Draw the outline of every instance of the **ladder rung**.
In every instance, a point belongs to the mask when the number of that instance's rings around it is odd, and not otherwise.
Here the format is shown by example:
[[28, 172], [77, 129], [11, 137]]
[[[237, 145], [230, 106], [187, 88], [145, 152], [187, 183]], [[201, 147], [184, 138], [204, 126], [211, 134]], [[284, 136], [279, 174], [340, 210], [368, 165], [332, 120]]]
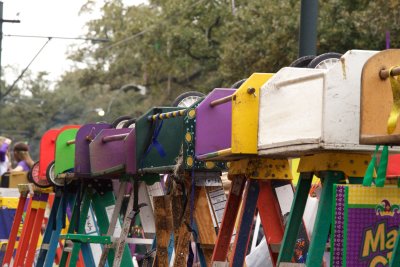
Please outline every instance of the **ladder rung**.
[[226, 262], [219, 261], [215, 261], [212, 263], [212, 267], [229, 267], [229, 262], [225, 261]]
[[306, 265], [302, 263], [295, 263], [287, 262], [283, 262], [279, 264], [279, 267], [305, 267]]
[[271, 243], [269, 244], [272, 252], [275, 253], [279, 253], [280, 251], [281, 243], [274, 243], [276, 244]]
[[42, 243], [41, 248], [41, 249], [45, 250], [49, 250], [49, 244], [45, 243]]
[[74, 247], [64, 247], [63, 251], [66, 252], [72, 252], [73, 248]]

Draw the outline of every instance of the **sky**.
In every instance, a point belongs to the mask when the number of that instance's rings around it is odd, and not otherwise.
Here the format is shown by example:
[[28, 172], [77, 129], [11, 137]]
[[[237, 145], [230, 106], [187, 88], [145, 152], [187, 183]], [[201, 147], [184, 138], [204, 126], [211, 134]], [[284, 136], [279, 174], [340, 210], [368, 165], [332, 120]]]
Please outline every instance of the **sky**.
[[[30, 35], [50, 37], [54, 36], [65, 37], [84, 37], [85, 33], [85, 22], [100, 16], [100, 12], [96, 10], [93, 14], [79, 15], [80, 8], [87, 2], [84, 0], [3, 0], [3, 19], [10, 20], [20, 20], [20, 23], [3, 23], [3, 36], [1, 56], [1, 65], [4, 70], [2, 76], [10, 84], [17, 78], [23, 69], [27, 67], [29, 63], [35, 56], [48, 39], [46, 38], [27, 38], [7, 36], [8, 35]], [[78, 46], [84, 44], [84, 41], [70, 40], [62, 40], [54, 38], [48, 43], [33, 62], [29, 68], [34, 73], [42, 71], [50, 72], [48, 78], [54, 84], [59, 78], [62, 73], [71, 69], [72, 62], [67, 59], [67, 51], [73, 46]], [[137, 4], [145, 2], [145, 0], [124, 0], [125, 4]]]

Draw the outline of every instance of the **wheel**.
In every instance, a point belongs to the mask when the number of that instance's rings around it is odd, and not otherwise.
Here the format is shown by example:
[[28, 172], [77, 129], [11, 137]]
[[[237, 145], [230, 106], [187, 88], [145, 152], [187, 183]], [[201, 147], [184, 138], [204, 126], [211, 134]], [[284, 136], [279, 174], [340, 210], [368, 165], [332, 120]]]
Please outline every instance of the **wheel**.
[[54, 182], [55, 178], [54, 168], [55, 166], [55, 161], [53, 161], [47, 166], [46, 171], [46, 178], [48, 182], [49, 183], [53, 185], [59, 185]]
[[201, 98], [205, 96], [203, 93], [195, 91], [188, 91], [190, 92], [186, 92], [180, 95], [172, 102], [172, 106], [175, 107], [189, 107], [196, 102]]
[[334, 52], [329, 52], [320, 55], [316, 57], [308, 64], [308, 68], [323, 69], [328, 69], [340, 60], [342, 54]]
[[303, 56], [297, 59], [290, 64], [289, 67], [293, 67], [304, 68], [308, 67], [309, 63], [317, 56], [311, 55], [307, 55], [309, 56]]
[[242, 84], [248, 79], [246, 78], [247, 79], [243, 79], [238, 81], [233, 84], [232, 84], [230, 88], [237, 89], [239, 89]]
[[[54, 171], [55, 165], [55, 161], [52, 161], [48, 166], [46, 170], [46, 177], [48, 182], [53, 185], [60, 186], [64, 186], [64, 183], [60, 183], [60, 180], [56, 180], [55, 169]], [[70, 179], [65, 179], [66, 183], [69, 184], [73, 181]]]
[[28, 173], [28, 180], [32, 183], [41, 188], [46, 188], [52, 186], [52, 183], [49, 183], [47, 179], [42, 179], [44, 178], [39, 177], [39, 161], [37, 162], [35, 162], [31, 169]]
[[131, 119], [126, 121], [125, 122], [122, 127], [123, 128], [134, 128], [136, 120], [136, 118]]
[[122, 128], [125, 122], [131, 119], [132, 119], [132, 117], [127, 115], [123, 116], [121, 116], [114, 120], [112, 123], [111, 127], [114, 128], [118, 129]]

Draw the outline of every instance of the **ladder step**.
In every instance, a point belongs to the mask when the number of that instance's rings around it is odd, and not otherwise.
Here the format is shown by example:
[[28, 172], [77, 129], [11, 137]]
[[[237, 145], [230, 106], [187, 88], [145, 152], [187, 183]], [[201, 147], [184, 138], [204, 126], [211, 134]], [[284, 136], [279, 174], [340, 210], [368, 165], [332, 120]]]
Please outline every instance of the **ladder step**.
[[283, 262], [279, 264], [279, 267], [305, 267], [306, 265], [302, 263], [295, 263], [287, 262]]
[[41, 249], [45, 250], [49, 250], [49, 244], [45, 243], [44, 242], [41, 246]]
[[220, 261], [215, 261], [212, 263], [212, 267], [229, 267], [229, 262], [225, 261], [226, 262]]
[[279, 253], [280, 251], [281, 243], [274, 243], [276, 244], [271, 243], [269, 244], [272, 252], [275, 253]]
[[65, 252], [69, 252], [68, 253], [72, 252], [73, 248], [74, 247], [66, 247], [62, 250]]

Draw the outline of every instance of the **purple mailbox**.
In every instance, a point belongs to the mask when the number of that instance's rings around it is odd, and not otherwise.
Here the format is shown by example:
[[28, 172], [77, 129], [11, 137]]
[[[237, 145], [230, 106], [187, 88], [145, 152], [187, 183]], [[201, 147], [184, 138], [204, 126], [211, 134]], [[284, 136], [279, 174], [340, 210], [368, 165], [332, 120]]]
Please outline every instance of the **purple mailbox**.
[[214, 106], [211, 103], [220, 99], [226, 99], [232, 95], [236, 90], [234, 89], [227, 89], [217, 88], [212, 91], [200, 104], [196, 109], [196, 138], [195, 145], [196, 157], [201, 160], [214, 159], [219, 159], [222, 155], [221, 151], [225, 151], [231, 147], [232, 112], [232, 102], [228, 101], [222, 104]]
[[136, 162], [135, 158], [136, 150], [136, 145], [135, 128], [128, 128], [116, 129], [103, 129], [89, 145], [90, 157], [90, 164], [92, 176], [101, 176], [109, 174], [115, 174], [124, 173], [132, 175], [136, 173]]
[[95, 124], [86, 124], [81, 127], [78, 131], [76, 135], [75, 142], [75, 164], [74, 171], [77, 176], [84, 178], [91, 176], [90, 161], [90, 156], [89, 145], [102, 130], [111, 128], [111, 124], [103, 123], [99, 123]]

